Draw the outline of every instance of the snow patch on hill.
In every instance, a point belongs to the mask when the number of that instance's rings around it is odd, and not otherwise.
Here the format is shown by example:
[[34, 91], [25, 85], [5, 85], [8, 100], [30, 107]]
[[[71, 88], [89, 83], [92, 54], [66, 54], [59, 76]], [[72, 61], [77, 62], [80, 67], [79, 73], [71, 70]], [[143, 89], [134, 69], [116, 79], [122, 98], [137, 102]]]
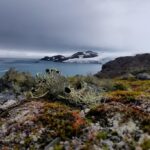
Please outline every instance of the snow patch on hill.
[[95, 63], [104, 64], [111, 60], [113, 60], [118, 57], [123, 56], [130, 56], [135, 54], [131, 53], [127, 53], [123, 52], [125, 53], [115, 52], [108, 52], [110, 53], [106, 52], [108, 53], [102, 52], [104, 53], [98, 53], [98, 56], [97, 57], [87, 58], [80, 57], [78, 58], [72, 58], [71, 60], [71, 58], [67, 60], [66, 60], [62, 62], [69, 63]]
[[64, 61], [64, 62], [69, 63], [101, 63], [99, 55], [98, 57], [90, 58], [84, 58], [82, 57], [70, 59]]

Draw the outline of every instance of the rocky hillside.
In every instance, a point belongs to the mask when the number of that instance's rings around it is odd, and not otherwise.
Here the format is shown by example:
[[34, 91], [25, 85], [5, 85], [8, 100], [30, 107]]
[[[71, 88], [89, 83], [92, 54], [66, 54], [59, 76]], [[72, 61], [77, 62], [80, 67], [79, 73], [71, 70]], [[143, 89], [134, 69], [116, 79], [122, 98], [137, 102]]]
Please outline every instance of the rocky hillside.
[[134, 56], [121, 57], [117, 58], [114, 60], [107, 63], [102, 66], [102, 70], [99, 72], [98, 72], [96, 76], [104, 78], [115, 77], [121, 76], [126, 74], [130, 74], [128, 73], [135, 75], [139, 73], [150, 73], [150, 54], [146, 53], [148, 54], [141, 54]]

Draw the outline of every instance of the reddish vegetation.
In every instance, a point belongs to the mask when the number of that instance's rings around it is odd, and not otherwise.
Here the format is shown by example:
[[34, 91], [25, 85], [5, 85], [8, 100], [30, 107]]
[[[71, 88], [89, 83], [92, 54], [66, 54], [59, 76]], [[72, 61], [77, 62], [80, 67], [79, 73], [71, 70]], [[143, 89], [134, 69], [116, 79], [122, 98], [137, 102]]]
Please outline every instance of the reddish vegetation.
[[74, 112], [76, 111], [72, 112], [73, 117], [74, 115], [75, 121], [73, 124], [73, 128], [76, 130], [78, 130], [81, 126], [85, 125], [85, 119], [81, 118], [80, 114], [78, 113], [80, 112]]

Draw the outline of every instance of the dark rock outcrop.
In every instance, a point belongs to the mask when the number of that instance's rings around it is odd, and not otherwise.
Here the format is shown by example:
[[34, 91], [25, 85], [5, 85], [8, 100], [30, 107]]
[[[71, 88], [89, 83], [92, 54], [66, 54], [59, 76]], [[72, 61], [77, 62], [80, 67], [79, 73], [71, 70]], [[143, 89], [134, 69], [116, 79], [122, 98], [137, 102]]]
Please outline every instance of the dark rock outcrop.
[[97, 77], [106, 78], [112, 78], [121, 76], [125, 74], [131, 73], [131, 74], [135, 75], [139, 73], [150, 73], [150, 54], [148, 53], [144, 54], [139, 54], [135, 56], [129, 56], [116, 58], [116, 59], [107, 63], [102, 66], [102, 70], [96, 74]]
[[66, 57], [62, 55], [57, 55], [50, 57], [46, 56], [40, 60], [49, 61], [58, 62], [62, 62], [68, 59], [66, 58], [68, 57]]
[[86, 58], [91, 58], [99, 56], [98, 55], [96, 52], [88, 51], [84, 52], [78, 52], [74, 54], [70, 57], [71, 59], [76, 58], [81, 58], [79, 57]]

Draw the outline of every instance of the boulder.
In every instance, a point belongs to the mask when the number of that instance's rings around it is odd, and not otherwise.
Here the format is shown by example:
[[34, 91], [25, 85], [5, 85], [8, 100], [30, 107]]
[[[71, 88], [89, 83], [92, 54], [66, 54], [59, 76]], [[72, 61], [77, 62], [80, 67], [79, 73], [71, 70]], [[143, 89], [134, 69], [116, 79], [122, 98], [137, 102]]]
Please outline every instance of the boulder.
[[127, 73], [123, 75], [119, 78], [122, 80], [134, 79], [136, 77], [134, 75], [130, 73]]
[[150, 80], [150, 74], [146, 73], [140, 73], [136, 75], [136, 78], [140, 80]]

